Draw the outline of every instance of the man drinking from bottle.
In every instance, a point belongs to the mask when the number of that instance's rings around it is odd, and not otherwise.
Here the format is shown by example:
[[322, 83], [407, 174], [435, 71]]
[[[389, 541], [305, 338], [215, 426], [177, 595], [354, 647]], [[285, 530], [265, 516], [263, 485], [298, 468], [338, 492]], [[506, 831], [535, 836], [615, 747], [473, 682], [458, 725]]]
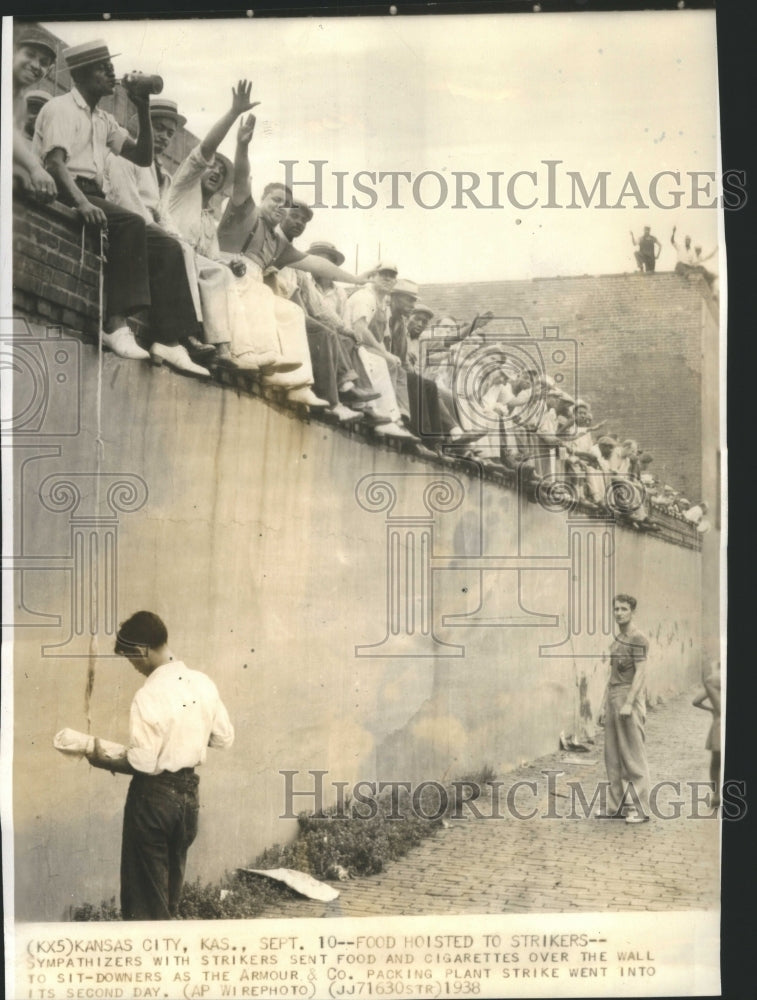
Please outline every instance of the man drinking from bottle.
[[104, 274], [107, 307], [102, 338], [104, 345], [122, 357], [136, 359], [150, 357], [136, 342], [126, 318], [142, 310], [148, 310], [153, 357], [189, 374], [209, 376], [209, 371], [193, 363], [179, 341], [199, 328], [179, 244], [159, 228], [105, 198], [103, 187], [105, 160], [109, 150], [140, 166], [150, 166], [154, 154], [148, 95], [141, 87], [126, 90], [137, 111], [139, 132], [135, 141], [108, 113], [97, 107], [101, 98], [114, 94], [116, 79], [110, 53], [104, 41], [97, 40], [68, 48], [63, 54], [74, 84], [70, 93], [51, 99], [41, 111], [36, 124], [33, 148], [56, 183], [59, 199], [74, 208], [85, 224], [108, 228], [108, 251]]

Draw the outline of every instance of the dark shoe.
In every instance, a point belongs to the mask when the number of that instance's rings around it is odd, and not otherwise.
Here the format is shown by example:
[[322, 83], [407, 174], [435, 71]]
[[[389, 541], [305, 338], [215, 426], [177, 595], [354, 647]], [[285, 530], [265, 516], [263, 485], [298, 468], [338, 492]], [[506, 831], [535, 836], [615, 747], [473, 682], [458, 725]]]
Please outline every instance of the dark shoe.
[[470, 431], [468, 432], [462, 431], [457, 434], [450, 434], [448, 438], [449, 443], [453, 445], [462, 446], [469, 445], [478, 440], [486, 435], [487, 431]]
[[392, 423], [392, 418], [385, 414], [381, 414], [367, 409], [362, 411], [363, 422], [370, 427], [378, 427], [387, 424]]
[[620, 812], [611, 813], [603, 812], [598, 812], [594, 815], [596, 819], [611, 820], [622, 820], [626, 817]]
[[216, 348], [211, 344], [207, 344], [199, 340], [196, 336], [190, 335], [185, 340], [185, 345], [192, 359], [201, 363], [209, 361], [215, 354]]
[[354, 403], [365, 403], [380, 398], [380, 393], [367, 389], [363, 389], [354, 385], [352, 388], [339, 393], [340, 399], [347, 404]]
[[239, 367], [233, 358], [234, 357], [224, 355], [220, 356], [216, 355], [210, 363], [213, 368], [221, 368], [233, 370], [239, 370]]
[[432, 460], [437, 462], [439, 457], [437, 453], [427, 447], [420, 441], [413, 446], [413, 451], [417, 456]]

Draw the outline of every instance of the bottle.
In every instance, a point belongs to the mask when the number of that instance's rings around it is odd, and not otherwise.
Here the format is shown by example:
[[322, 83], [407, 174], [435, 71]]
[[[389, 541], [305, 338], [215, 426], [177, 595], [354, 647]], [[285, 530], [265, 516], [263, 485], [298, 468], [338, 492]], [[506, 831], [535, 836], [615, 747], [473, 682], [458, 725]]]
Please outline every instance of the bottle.
[[158, 94], [162, 92], [163, 88], [163, 80], [161, 76], [144, 74], [139, 72], [131, 72], [123, 77], [122, 84], [127, 90], [140, 96], [145, 96], [151, 94]]

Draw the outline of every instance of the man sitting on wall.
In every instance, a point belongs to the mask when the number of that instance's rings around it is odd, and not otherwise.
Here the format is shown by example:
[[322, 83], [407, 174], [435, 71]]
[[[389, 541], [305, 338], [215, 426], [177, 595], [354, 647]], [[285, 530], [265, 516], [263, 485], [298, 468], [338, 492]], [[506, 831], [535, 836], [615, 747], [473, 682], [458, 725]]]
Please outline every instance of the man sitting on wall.
[[[337, 315], [323, 300], [310, 273], [287, 266], [279, 270], [274, 267], [266, 274], [266, 282], [276, 293], [298, 305], [305, 314], [306, 329], [313, 368], [315, 392], [330, 403], [329, 412], [344, 423], [360, 420], [364, 415], [341, 400], [342, 394], [350, 396], [354, 401], [378, 398], [378, 394], [367, 389], [362, 391], [355, 383], [360, 379], [359, 360], [352, 354], [356, 344], [354, 338], [346, 329]], [[302, 235], [313, 216], [312, 208], [296, 200], [290, 206], [280, 228], [290, 242]], [[341, 261], [334, 260], [335, 266], [340, 266]]]
[[409, 420], [410, 415], [406, 373], [399, 358], [389, 351], [390, 335], [388, 324], [388, 299], [398, 275], [398, 268], [393, 264], [380, 261], [371, 273], [370, 283], [350, 296], [347, 300], [344, 310], [344, 323], [354, 333], [360, 346], [360, 355], [374, 388], [381, 393], [379, 408], [391, 417], [391, 423], [376, 428], [376, 433], [382, 436], [413, 438], [413, 434], [403, 426], [403, 420]]
[[[389, 297], [389, 348], [393, 356], [399, 358], [404, 370], [407, 381], [410, 429], [430, 448], [440, 449], [445, 443], [453, 443], [457, 446], [468, 443], [483, 436], [484, 430], [476, 430], [465, 435], [454, 414], [455, 410], [451, 394], [444, 396], [443, 391], [434, 381], [418, 372], [410, 360], [410, 344], [417, 342], [420, 321], [417, 316], [412, 320], [419, 293], [417, 284], [404, 278], [395, 282]], [[411, 328], [416, 339], [411, 341]]]
[[280, 268], [288, 265], [344, 282], [360, 284], [360, 279], [320, 257], [306, 255], [295, 249], [280, 228], [291, 200], [291, 193], [285, 185], [277, 182], [266, 184], [260, 204], [254, 202], [251, 189], [249, 150], [255, 127], [255, 117], [251, 116], [239, 130], [235, 156], [233, 190], [218, 229], [218, 238], [221, 250], [245, 255], [250, 296], [254, 301], [254, 309], [248, 310], [246, 336], [234, 353], [277, 350], [302, 365], [296, 372], [266, 375], [264, 383], [284, 389], [289, 401], [312, 407], [329, 407], [329, 401], [321, 399], [312, 391], [313, 373], [303, 310], [293, 303], [275, 295], [263, 282], [263, 274], [272, 264]]
[[153, 143], [148, 97], [133, 91], [127, 91], [138, 112], [139, 132], [136, 141], [108, 113], [98, 108], [99, 99], [114, 94], [116, 79], [108, 47], [98, 40], [67, 48], [64, 55], [74, 83], [70, 93], [51, 99], [42, 109], [37, 120], [33, 147], [56, 182], [60, 199], [75, 209], [84, 224], [108, 228], [108, 251], [104, 274], [107, 305], [102, 342], [121, 357], [138, 359], [150, 357], [137, 343], [125, 318], [148, 308], [151, 334], [155, 341], [153, 355], [163, 356], [164, 348], [176, 347], [175, 357], [184, 352], [177, 367], [195, 374], [210, 374], [192, 363], [178, 342], [198, 325], [179, 245], [158, 227], [106, 199], [103, 190], [105, 159], [109, 151], [145, 168], [152, 163]]
[[[180, 242], [198, 324], [202, 320], [197, 271], [192, 248], [181, 240], [180, 234], [171, 221], [167, 208], [167, 200], [172, 178], [162, 170], [160, 159], [170, 144], [177, 130], [187, 122], [183, 115], [179, 115], [176, 103], [164, 97], [150, 95], [150, 114], [153, 136], [153, 163], [148, 167], [139, 166], [119, 156], [108, 154], [105, 167], [105, 190], [109, 200], [143, 217], [148, 225], [155, 224]], [[201, 362], [215, 354], [213, 345], [203, 344], [195, 334], [189, 333], [183, 344], [194, 361]]]
[[28, 89], [44, 77], [56, 61], [56, 52], [45, 34], [37, 28], [23, 27], [14, 39], [14, 47], [12, 71], [13, 85], [13, 176], [24, 190], [33, 195], [40, 201], [47, 202], [54, 200], [57, 191], [55, 182], [32, 150], [27, 129], [28, 121], [28, 108], [26, 100]]

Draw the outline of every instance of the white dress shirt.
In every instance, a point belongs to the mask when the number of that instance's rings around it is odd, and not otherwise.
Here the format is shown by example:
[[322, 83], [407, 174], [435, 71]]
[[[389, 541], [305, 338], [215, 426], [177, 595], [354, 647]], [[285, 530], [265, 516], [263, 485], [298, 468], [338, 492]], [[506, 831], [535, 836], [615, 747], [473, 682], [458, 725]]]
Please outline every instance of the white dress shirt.
[[119, 125], [113, 116], [98, 107], [92, 110], [75, 86], [69, 93], [51, 99], [42, 108], [37, 118], [33, 143], [33, 151], [44, 164], [46, 156], [55, 148], [64, 150], [66, 166], [72, 175], [88, 178], [103, 187], [104, 182], [105, 160], [109, 150], [115, 155], [119, 155], [126, 139], [130, 138], [128, 131]]
[[204, 763], [208, 747], [225, 748], [233, 744], [234, 730], [214, 682], [202, 672], [191, 670], [181, 661], [172, 661], [154, 669], [133, 699], [130, 716], [130, 743], [127, 753], [128, 761], [135, 770], [154, 775], [166, 771], [172, 772]]

